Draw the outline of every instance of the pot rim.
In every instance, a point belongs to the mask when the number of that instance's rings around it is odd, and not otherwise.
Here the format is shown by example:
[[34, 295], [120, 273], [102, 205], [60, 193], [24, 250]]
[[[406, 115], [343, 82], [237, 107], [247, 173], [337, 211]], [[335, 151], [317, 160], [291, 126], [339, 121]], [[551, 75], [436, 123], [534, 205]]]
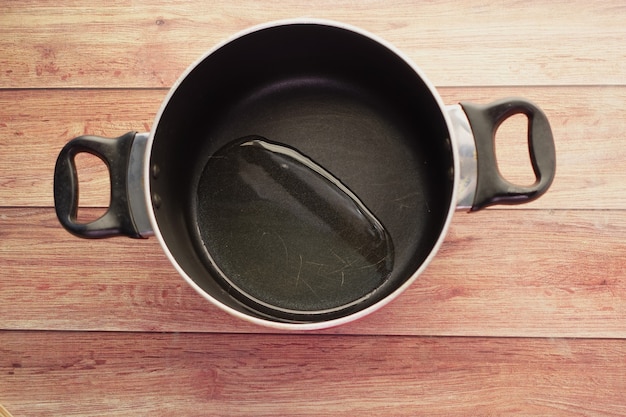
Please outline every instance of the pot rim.
[[[186, 282], [208, 301], [227, 313], [252, 323], [280, 330], [319, 330], [339, 326], [356, 320], [366, 316], [383, 307], [395, 299], [417, 280], [436, 255], [444, 241], [457, 205], [457, 190], [460, 179], [460, 169], [457, 142], [452, 123], [445, 105], [435, 87], [418, 66], [405, 54], [389, 42], [365, 30], [352, 25], [332, 20], [313, 18], [296, 18], [271, 21], [249, 27], [227, 38], [210, 49], [188, 67], [170, 88], [155, 118], [147, 141], [143, 164], [143, 183], [145, 202], [148, 209], [148, 216], [155, 235], [168, 259]], [[447, 214], [438, 238], [427, 257], [405, 282], [384, 298], [365, 308], [335, 319], [300, 323], [276, 321], [251, 315], [227, 306], [202, 289], [181, 267], [169, 249], [158, 226], [151, 196], [151, 170], [150, 163], [155, 133], [160, 120], [172, 97], [185, 79], [198, 65], [222, 47], [237, 39], [255, 32], [275, 27], [301, 24], [310, 25], [329, 26], [350, 31], [370, 39], [388, 49], [406, 63], [425, 84], [438, 105], [446, 124], [451, 148], [453, 164], [453, 187]]]

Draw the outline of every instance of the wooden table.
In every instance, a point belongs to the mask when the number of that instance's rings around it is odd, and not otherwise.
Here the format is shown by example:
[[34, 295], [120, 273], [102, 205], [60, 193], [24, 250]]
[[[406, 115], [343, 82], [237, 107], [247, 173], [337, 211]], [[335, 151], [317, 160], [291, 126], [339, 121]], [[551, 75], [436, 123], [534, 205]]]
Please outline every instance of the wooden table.
[[[206, 416], [211, 415], [498, 416], [505, 415], [626, 416], [626, 7], [622, 1], [379, 1], [235, 2], [119, 0], [102, 2], [17, 0], [0, 4], [0, 402], [15, 416]], [[511, 95], [526, 97], [544, 109], [553, 125], [558, 159], [557, 175], [551, 190], [543, 198], [525, 206], [492, 208], [474, 214], [457, 213], [443, 248], [423, 276], [397, 300], [371, 316], [338, 328], [310, 333], [276, 332], [235, 319], [203, 300], [175, 272], [155, 239], [82, 240], [72, 236], [60, 227], [53, 209], [52, 180], [55, 158], [66, 141], [81, 134], [117, 136], [130, 130], [148, 131], [163, 99], [178, 76], [207, 49], [240, 30], [264, 21], [305, 16], [334, 19], [364, 28], [392, 42], [424, 70], [449, 105], [465, 100], [483, 103]], [[514, 118], [503, 125], [496, 139], [502, 172], [510, 179], [524, 183], [533, 179], [526, 151], [524, 119]], [[81, 216], [97, 216], [108, 205], [106, 169], [94, 158], [80, 156]]]

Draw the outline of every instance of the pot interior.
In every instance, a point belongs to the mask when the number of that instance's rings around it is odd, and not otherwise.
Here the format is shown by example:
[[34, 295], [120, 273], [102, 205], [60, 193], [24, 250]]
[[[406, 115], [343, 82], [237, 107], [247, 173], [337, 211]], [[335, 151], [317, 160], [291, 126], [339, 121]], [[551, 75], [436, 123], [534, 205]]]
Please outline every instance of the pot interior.
[[[352, 314], [385, 298], [412, 277], [436, 245], [450, 210], [453, 186], [453, 159], [447, 127], [436, 98], [412, 67], [386, 47], [368, 37], [343, 28], [320, 24], [289, 24], [265, 28], [236, 38], [208, 55], [189, 72], [172, 93], [156, 125], [150, 160], [160, 173], [150, 179], [151, 193], [159, 196], [160, 204], [154, 209], [159, 231], [170, 253], [186, 275], [206, 293], [231, 308], [274, 321], [298, 322], [325, 321]], [[236, 148], [249, 138], [265, 148]]]

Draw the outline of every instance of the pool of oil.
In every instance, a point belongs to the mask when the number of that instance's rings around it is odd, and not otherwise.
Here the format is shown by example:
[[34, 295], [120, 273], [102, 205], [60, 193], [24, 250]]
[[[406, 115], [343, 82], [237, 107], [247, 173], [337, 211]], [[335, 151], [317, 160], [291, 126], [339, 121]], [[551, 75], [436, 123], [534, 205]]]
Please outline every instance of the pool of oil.
[[226, 144], [209, 158], [200, 178], [197, 194], [197, 209], [198, 229], [214, 274], [231, 293], [245, 303], [271, 310], [275, 314], [322, 314], [345, 308], [363, 301], [383, 285], [389, 278], [394, 266], [394, 244], [384, 225], [377, 217], [342, 180], [294, 147], [259, 136], [248, 136]]

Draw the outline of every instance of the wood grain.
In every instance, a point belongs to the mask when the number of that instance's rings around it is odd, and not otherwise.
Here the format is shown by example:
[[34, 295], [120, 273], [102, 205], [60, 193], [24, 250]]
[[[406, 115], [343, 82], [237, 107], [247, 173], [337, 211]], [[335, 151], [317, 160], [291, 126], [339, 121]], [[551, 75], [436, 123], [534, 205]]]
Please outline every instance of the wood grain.
[[[358, 334], [579, 337], [626, 337], [626, 284], [623, 279], [623, 260], [626, 256], [626, 218], [621, 211], [601, 211], [492, 210], [474, 214], [457, 213], [447, 239], [438, 255], [422, 277], [400, 298], [364, 320], [331, 330], [337, 333]], [[0, 254], [7, 279], [0, 294], [0, 329], [25, 329], [224, 332], [260, 332], [265, 330], [231, 317], [215, 308], [191, 289], [169, 263], [155, 239], [137, 240], [122, 238], [95, 241], [79, 239], [60, 229], [52, 209], [2, 209], [0, 217], [8, 227], [3, 227]]]
[[615, 0], [598, 3], [582, 1], [525, 3], [509, 0], [484, 2], [479, 0], [426, 2], [398, 1], [328, 1], [302, 2], [293, 0], [277, 3], [247, 0], [208, 6], [203, 2], [161, 0], [157, 1], [111, 2], [99, 5], [89, 1], [62, 0], [52, 5], [29, 1], [11, 2], [0, 6], [0, 67], [0, 87], [20, 88], [113, 87], [153, 88], [172, 85], [185, 68], [217, 43], [250, 26], [278, 19], [308, 17], [332, 19], [362, 27], [390, 41], [417, 63], [435, 84], [451, 86], [468, 85], [623, 85], [626, 81], [626, 69], [620, 63], [624, 58], [623, 40], [626, 34], [623, 18], [626, 9], [623, 3]]
[[[163, 90], [0, 90], [0, 107], [5, 109], [0, 121], [0, 134], [5, 140], [0, 143], [0, 206], [53, 206], [52, 182], [55, 159], [64, 144], [77, 135], [88, 134], [116, 137], [131, 130], [150, 131], [153, 120], [167, 92]], [[547, 209], [626, 209], [626, 193], [622, 192], [626, 181], [626, 149], [622, 144], [626, 129], [623, 116], [626, 112], [626, 87], [505, 87], [483, 88], [472, 87], [442, 88], [440, 92], [445, 103], [453, 104], [463, 101], [486, 103], [503, 97], [522, 96], [537, 103], [547, 114], [553, 129], [557, 150], [557, 175], [549, 193], [527, 207]], [[507, 132], [497, 135], [497, 144], [501, 164], [509, 179], [524, 184], [533, 179], [524, 134]], [[81, 206], [101, 207], [108, 205], [107, 183], [108, 179], [104, 165], [94, 158], [95, 163], [87, 164], [79, 174], [82, 183]]]
[[0, 404], [0, 417], [13, 417], [10, 413], [5, 407]]
[[613, 365], [624, 362], [626, 347], [622, 340], [605, 340], [456, 338], [289, 336], [126, 333], [64, 333], [0, 332], [0, 396], [15, 415], [113, 416], [188, 415], [275, 416], [378, 415], [413, 416], [426, 411], [431, 416], [474, 415], [621, 416], [626, 412], [624, 371]]

